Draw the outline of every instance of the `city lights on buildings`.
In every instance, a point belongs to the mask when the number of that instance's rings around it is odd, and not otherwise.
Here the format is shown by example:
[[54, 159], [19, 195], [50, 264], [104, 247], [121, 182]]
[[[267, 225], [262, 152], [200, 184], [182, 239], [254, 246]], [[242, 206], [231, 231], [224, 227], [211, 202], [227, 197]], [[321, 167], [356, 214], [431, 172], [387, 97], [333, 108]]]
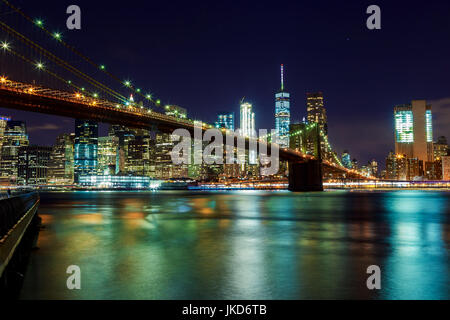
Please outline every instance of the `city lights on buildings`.
[[390, 179], [403, 180], [421, 179], [430, 180], [440, 180], [443, 178], [442, 173], [442, 157], [446, 153], [447, 147], [445, 138], [440, 140], [437, 146], [433, 146], [433, 124], [432, 110], [431, 106], [427, 104], [425, 100], [413, 100], [411, 104], [400, 105], [394, 106], [395, 138], [395, 160], [391, 153], [386, 160], [386, 178]]
[[79, 181], [80, 176], [87, 175], [92, 175], [97, 173], [98, 157], [98, 125], [96, 122], [76, 119], [75, 124], [75, 130], [74, 153], [74, 178], [75, 182]]
[[[29, 146], [29, 141], [25, 121], [6, 120], [5, 128], [3, 133], [0, 159], [0, 179], [2, 184], [9, 184], [7, 183], [17, 184], [18, 172], [18, 161], [20, 147]], [[8, 119], [3, 117], [2, 119]]]
[[[256, 137], [255, 118], [255, 114], [252, 109], [252, 104], [245, 102], [242, 99], [240, 106], [240, 134], [246, 137], [252, 138]], [[257, 155], [255, 151], [248, 151], [248, 161], [246, 158], [245, 164], [242, 165], [242, 169], [246, 171], [247, 173], [256, 170], [255, 167], [257, 164]], [[245, 167], [248, 166], [248, 168]]]
[[290, 114], [290, 94], [284, 91], [284, 68], [281, 64], [281, 86], [280, 91], [275, 94], [275, 129], [277, 133], [278, 137], [278, 144], [282, 147], [289, 147], [289, 136]]
[[353, 166], [352, 163], [351, 157], [348, 151], [346, 149], [341, 156], [341, 161], [344, 167], [348, 169], [352, 169]]
[[149, 189], [150, 187], [155, 188], [159, 187], [160, 182], [158, 182], [151, 184], [151, 178], [147, 176], [107, 175], [85, 175], [79, 177], [79, 185], [87, 187], [103, 188], [126, 189]]
[[[2, 183], [38, 184], [44, 181], [41, 172], [29, 180], [29, 176], [45, 167], [47, 183], [56, 184], [78, 183], [81, 176], [146, 176], [157, 179], [179, 179], [192, 178], [200, 180], [215, 179], [225, 179], [242, 175], [245, 179], [254, 177], [259, 179], [259, 173], [252, 165], [258, 166], [256, 153], [251, 151], [246, 154], [245, 164], [231, 167], [212, 165], [208, 167], [174, 166], [169, 155], [174, 145], [169, 134], [157, 132], [151, 135], [148, 130], [126, 129], [121, 137], [119, 129], [106, 137], [98, 137], [98, 124], [92, 121], [76, 120], [75, 134], [70, 137], [58, 137], [48, 160], [33, 151], [27, 152], [25, 140], [19, 143], [16, 154], [8, 159], [7, 150], [13, 150], [18, 145], [10, 145], [6, 126], [10, 119], [0, 119], [1, 142], [0, 146]], [[448, 146], [445, 137], [440, 137], [433, 144], [433, 116], [431, 108], [424, 100], [414, 100], [411, 104], [399, 105], [394, 108], [395, 144], [395, 151], [387, 157], [383, 178], [398, 180], [440, 180], [444, 175], [444, 159], [448, 154]], [[322, 92], [306, 93], [306, 119], [301, 123], [290, 123], [290, 94], [285, 91], [283, 67], [281, 65], [281, 82], [280, 91], [275, 94], [275, 130], [280, 137], [277, 142], [284, 148], [289, 147], [308, 156], [317, 157], [320, 153], [324, 163], [344, 167], [351, 172], [359, 172], [371, 178], [378, 176], [378, 163], [374, 160], [359, 166], [355, 159], [351, 160], [350, 154], [345, 150], [340, 158], [332, 149], [328, 141], [328, 127], [326, 111]], [[239, 129], [244, 136], [256, 137], [255, 115], [252, 104], [241, 100], [240, 107], [240, 118]], [[218, 112], [215, 126], [201, 122], [202, 129], [214, 128], [234, 130], [236, 125], [234, 112]], [[98, 94], [89, 88], [77, 87], [79, 91], [71, 94], [71, 98], [86, 102], [91, 106], [103, 104]], [[143, 103], [137, 94], [141, 89], [134, 89], [134, 97], [132, 93], [129, 99], [125, 99], [127, 107], [117, 104], [117, 108], [126, 110], [133, 113], [142, 113]], [[187, 118], [187, 109], [174, 105], [161, 105], [166, 116], [193, 121]], [[34, 159], [44, 159], [48, 164], [35, 167], [26, 165], [28, 153]], [[40, 94], [41, 90], [40, 86], [30, 85], [22, 91], [29, 94]], [[45, 69], [44, 62], [35, 62], [36, 69]], [[12, 82], [2, 75], [0, 82], [7, 85]], [[141, 95], [144, 99], [151, 99], [151, 94]], [[125, 81], [124, 86], [131, 87], [131, 81]], [[18, 153], [22, 153], [19, 167]], [[285, 169], [280, 163], [280, 172]], [[1, 46], [10, 46], [4, 42]], [[103, 70], [104, 65], [98, 67]]]
[[432, 144], [433, 140], [432, 119], [431, 106], [426, 104], [426, 100], [413, 100], [411, 104], [395, 106], [394, 109], [395, 131], [395, 154], [404, 154], [408, 158], [416, 158], [424, 162], [434, 160]]
[[215, 127], [219, 129], [223, 128], [235, 131], [234, 114], [234, 112], [219, 112], [217, 115], [217, 120], [215, 123]]
[[326, 111], [324, 104], [324, 98], [322, 92], [318, 92], [314, 93], [306, 93], [307, 115], [307, 119], [308, 123], [317, 123], [320, 129], [324, 132], [325, 136], [329, 135], [328, 134], [328, 125]]

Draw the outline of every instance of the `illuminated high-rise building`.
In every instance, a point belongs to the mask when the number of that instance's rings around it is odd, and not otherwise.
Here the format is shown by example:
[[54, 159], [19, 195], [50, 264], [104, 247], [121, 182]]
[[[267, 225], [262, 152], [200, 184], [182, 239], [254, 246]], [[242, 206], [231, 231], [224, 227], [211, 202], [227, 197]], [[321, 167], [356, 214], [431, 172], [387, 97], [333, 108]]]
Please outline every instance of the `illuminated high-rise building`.
[[[246, 137], [256, 138], [255, 119], [255, 114], [252, 110], [252, 104], [242, 101], [241, 100], [240, 111], [240, 134]], [[252, 150], [248, 152], [248, 157], [245, 165], [243, 164], [241, 170], [245, 171], [244, 175], [251, 174], [249, 175], [254, 175], [257, 170], [257, 155], [256, 151]]]
[[107, 136], [103, 137], [98, 137], [98, 162], [97, 171], [99, 175], [113, 175], [119, 173], [119, 138], [115, 136]]
[[221, 128], [229, 129], [234, 131], [235, 127], [234, 120], [234, 112], [219, 112], [217, 115], [217, 120], [215, 123], [215, 127], [220, 129]]
[[442, 180], [446, 181], [450, 181], [450, 156], [443, 156], [441, 160], [442, 162]]
[[426, 100], [413, 100], [411, 104], [394, 106], [395, 136], [395, 153], [404, 155], [408, 158], [416, 158], [424, 162], [428, 161], [432, 162], [434, 160], [433, 149], [433, 141], [432, 118], [431, 106], [426, 104]]
[[52, 184], [72, 184], [74, 179], [74, 172], [73, 165], [74, 142], [75, 134], [74, 133], [70, 134], [62, 134], [57, 137], [50, 156], [49, 166], [48, 173], [48, 182]]
[[[158, 179], [184, 178], [188, 177], [188, 164], [175, 165], [172, 160], [171, 151], [177, 142], [172, 141], [170, 134], [164, 133], [157, 133], [155, 141], [152, 143], [151, 147], [150, 168], [154, 173], [153, 175]], [[184, 119], [187, 118], [187, 109], [172, 105], [167, 105], [165, 108], [165, 114], [178, 118]]]
[[252, 110], [252, 104], [245, 102], [242, 101], [240, 107], [240, 127], [241, 133], [243, 136], [250, 137], [255, 137], [256, 135], [255, 124], [255, 114]]
[[[233, 163], [227, 164], [226, 161], [228, 151], [225, 147], [223, 150], [223, 165], [219, 165], [217, 164], [203, 168], [203, 173], [206, 178], [222, 178], [224, 179], [239, 176], [239, 166], [237, 163]], [[233, 131], [235, 130], [235, 112], [219, 112], [217, 115], [217, 120], [215, 123], [215, 127], [219, 129], [227, 129]], [[235, 155], [235, 150], [233, 147], [232, 152], [234, 161], [235, 160], [234, 153]], [[199, 175], [197, 172], [197, 176]]]
[[108, 135], [111, 136], [118, 137], [119, 141], [118, 159], [118, 163], [115, 170], [119, 173], [127, 173], [126, 163], [126, 159], [128, 158], [128, 144], [130, 140], [134, 139], [136, 134], [135, 130], [126, 127], [122, 125], [110, 125]]
[[317, 92], [315, 93], [306, 93], [307, 101], [307, 119], [308, 123], [317, 123], [325, 135], [326, 137], [328, 134], [328, 130], [326, 110], [324, 104], [323, 92]]
[[386, 179], [393, 180], [406, 180], [406, 161], [405, 157], [401, 155], [396, 155], [392, 150], [388, 155], [386, 159]]
[[397, 154], [391, 151], [386, 159], [386, 178], [392, 180], [406, 180], [410, 181], [414, 179], [423, 175], [424, 169], [423, 162], [417, 158], [409, 158], [405, 155]]
[[[306, 93], [307, 102], [306, 100], [307, 108], [307, 120], [308, 124], [317, 123], [321, 132], [325, 135], [320, 138], [321, 154], [322, 158], [332, 161], [333, 156], [328, 153], [326, 142], [328, 138], [328, 129], [326, 109], [324, 105], [324, 100], [322, 92], [318, 92], [314, 93]], [[310, 152], [317, 149], [317, 146], [309, 145], [308, 150]], [[317, 144], [317, 138], [316, 141]]]
[[50, 155], [52, 151], [52, 147], [40, 146], [23, 146], [19, 148], [18, 161], [18, 175], [17, 184], [22, 185], [31, 185], [36, 186], [48, 184], [47, 183], [48, 168], [50, 159]]
[[97, 175], [98, 155], [98, 126], [97, 122], [75, 119], [75, 131], [74, 154], [74, 177], [75, 183], [79, 183], [79, 177], [85, 175]]
[[18, 159], [19, 151], [20, 147], [29, 145], [29, 142], [25, 122], [21, 121], [13, 121], [11, 120], [7, 122], [4, 132], [2, 149], [1, 150], [0, 173], [2, 182], [14, 184], [17, 182], [18, 172]]
[[275, 126], [276, 132], [278, 136], [278, 142], [281, 147], [289, 147], [289, 136], [290, 114], [290, 94], [284, 91], [284, 72], [283, 65], [281, 65], [281, 86], [280, 91], [275, 94]]
[[150, 135], [142, 131], [143, 135], [138, 135], [128, 142], [127, 170], [128, 174], [139, 176], [155, 177], [155, 159], [154, 155], [155, 151], [155, 140], [151, 139]]
[[445, 136], [441, 136], [439, 137], [438, 137], [437, 141], [433, 143], [433, 151], [434, 159], [437, 160], [441, 159], [443, 156], [447, 156], [449, 150], [450, 150], [448, 145], [447, 140]]
[[370, 175], [375, 176], [373, 177], [378, 177], [378, 162], [374, 159], [372, 159], [368, 164], [368, 166], [370, 169], [371, 170]]
[[1, 148], [3, 144], [3, 139], [5, 130], [7, 123], [7, 122], [11, 120], [9, 117], [0, 116], [0, 158], [1, 156]]
[[346, 168], [351, 169], [352, 167], [352, 162], [351, 157], [348, 151], [346, 150], [345, 150], [342, 155], [341, 158], [342, 165]]

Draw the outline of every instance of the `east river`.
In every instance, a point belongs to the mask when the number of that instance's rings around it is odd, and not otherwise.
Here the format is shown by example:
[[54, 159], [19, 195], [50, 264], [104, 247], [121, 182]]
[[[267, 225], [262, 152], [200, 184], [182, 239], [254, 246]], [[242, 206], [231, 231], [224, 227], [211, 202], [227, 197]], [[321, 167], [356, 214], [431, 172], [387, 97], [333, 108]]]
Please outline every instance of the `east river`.
[[[38, 249], [32, 252], [21, 293], [21, 299], [450, 299], [450, 191], [329, 191], [321, 193], [291, 193], [287, 191], [236, 191], [214, 192], [163, 191], [151, 192], [64, 192], [42, 193], [39, 211], [44, 227], [39, 234]], [[372, 265], [379, 265], [381, 272], [381, 290], [369, 290], [366, 285], [367, 268]], [[81, 290], [69, 290], [66, 283], [68, 277], [67, 268], [72, 265], [79, 266], [81, 273]]]

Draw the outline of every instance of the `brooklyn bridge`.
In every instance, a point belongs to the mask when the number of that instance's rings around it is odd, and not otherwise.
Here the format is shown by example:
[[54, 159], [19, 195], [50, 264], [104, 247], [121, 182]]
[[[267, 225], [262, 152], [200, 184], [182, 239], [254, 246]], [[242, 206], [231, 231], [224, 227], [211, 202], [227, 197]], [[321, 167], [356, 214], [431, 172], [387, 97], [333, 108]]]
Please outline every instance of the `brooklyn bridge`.
[[[0, 47], [1, 53], [0, 103], [1, 107], [86, 120], [92, 120], [97, 122], [123, 125], [132, 128], [146, 129], [170, 134], [176, 129], [182, 128], [192, 132], [198, 126], [204, 131], [213, 127], [213, 125], [195, 119], [181, 118], [164, 114], [161, 100], [135, 86], [128, 80], [123, 80], [108, 71], [104, 65], [95, 62], [64, 41], [60, 33], [53, 33], [45, 28], [42, 21], [32, 18], [6, 1], [2, 1], [19, 17], [6, 21], [0, 21], [3, 37]], [[279, 160], [288, 162], [289, 176], [289, 190], [294, 191], [323, 191], [323, 177], [355, 180], [368, 178], [357, 171], [343, 167], [333, 152], [326, 139], [316, 125], [308, 126], [309, 132], [295, 133], [290, 134], [317, 134], [316, 144], [325, 144], [326, 158], [319, 152], [308, 154], [301, 151], [288, 148], [279, 148]], [[135, 103], [130, 103], [125, 94], [121, 94], [125, 90], [142, 101]], [[63, 57], [76, 57], [81, 63], [82, 67], [70, 62]], [[245, 137], [247, 150], [249, 143], [254, 138]], [[268, 151], [272, 147], [270, 141], [266, 144]], [[26, 20], [19, 23], [15, 24], [17, 19]], [[318, 146], [316, 150], [323, 149]]]

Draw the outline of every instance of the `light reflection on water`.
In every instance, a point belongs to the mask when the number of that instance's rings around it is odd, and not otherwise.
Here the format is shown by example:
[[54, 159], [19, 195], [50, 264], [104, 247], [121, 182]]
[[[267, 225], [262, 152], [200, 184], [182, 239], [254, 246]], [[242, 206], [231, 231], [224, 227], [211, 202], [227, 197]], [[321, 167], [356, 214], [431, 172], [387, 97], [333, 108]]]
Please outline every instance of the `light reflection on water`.
[[[310, 299], [314, 298], [333, 299], [450, 299], [450, 226], [450, 192], [410, 191], [382, 192], [352, 192], [340, 191], [300, 194], [285, 192], [256, 191], [248, 192], [200, 192], [168, 191], [164, 192], [83, 192], [42, 194], [39, 212], [46, 226], [39, 238], [39, 250], [33, 253], [22, 292], [23, 299]], [[382, 291], [369, 291], [366, 287], [366, 268], [373, 264], [380, 265], [382, 272]], [[82, 289], [71, 291], [66, 288], [66, 267], [73, 264], [80, 266], [82, 273]]]

